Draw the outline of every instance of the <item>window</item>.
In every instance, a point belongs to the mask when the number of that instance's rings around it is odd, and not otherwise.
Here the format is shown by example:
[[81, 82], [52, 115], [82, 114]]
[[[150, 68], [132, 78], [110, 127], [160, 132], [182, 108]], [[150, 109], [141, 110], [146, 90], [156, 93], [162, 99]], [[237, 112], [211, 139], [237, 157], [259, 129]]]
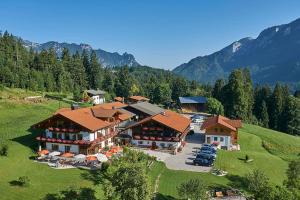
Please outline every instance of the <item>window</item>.
[[218, 137], [214, 137], [214, 141], [218, 141]]
[[215, 128], [215, 132], [218, 132], [218, 128]]
[[143, 145], [143, 141], [138, 141], [139, 146], [140, 145]]
[[220, 142], [224, 142], [224, 137], [220, 137]]
[[70, 134], [70, 139], [72, 140], [76, 140], [76, 135], [74, 134]]
[[57, 133], [53, 132], [53, 134], [52, 138], [57, 138]]
[[59, 147], [57, 144], [52, 144], [52, 150], [54, 151], [58, 151]]
[[70, 148], [72, 147], [68, 146], [65, 146], [65, 152], [70, 152]]
[[77, 137], [78, 135], [78, 140], [82, 140], [83, 138], [82, 134], [78, 134]]
[[220, 131], [222, 134], [224, 130], [221, 128]]
[[70, 140], [70, 135], [66, 133], [65, 134], [65, 138], [66, 140]]

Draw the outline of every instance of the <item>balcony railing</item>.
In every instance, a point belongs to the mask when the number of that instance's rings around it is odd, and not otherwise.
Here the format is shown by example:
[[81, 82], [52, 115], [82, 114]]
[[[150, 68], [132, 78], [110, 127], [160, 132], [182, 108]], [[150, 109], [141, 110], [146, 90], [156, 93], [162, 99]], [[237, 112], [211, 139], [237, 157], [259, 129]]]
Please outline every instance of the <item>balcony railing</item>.
[[143, 140], [158, 141], [173, 142], [179, 142], [180, 140], [180, 138], [178, 137], [169, 137], [153, 136], [138, 135], [134, 135], [133, 138], [137, 140]]
[[81, 130], [73, 128], [67, 128], [53, 127], [49, 127], [48, 130], [52, 132], [64, 132], [73, 133], [77, 133], [81, 131]]
[[109, 134], [98, 138], [92, 141], [80, 140], [70, 140], [54, 138], [49, 138], [41, 136], [37, 137], [36, 139], [39, 141], [46, 142], [57, 143], [68, 144], [85, 145], [93, 144], [94, 143], [106, 141], [108, 139], [113, 137], [118, 134], [115, 132], [113, 132]]

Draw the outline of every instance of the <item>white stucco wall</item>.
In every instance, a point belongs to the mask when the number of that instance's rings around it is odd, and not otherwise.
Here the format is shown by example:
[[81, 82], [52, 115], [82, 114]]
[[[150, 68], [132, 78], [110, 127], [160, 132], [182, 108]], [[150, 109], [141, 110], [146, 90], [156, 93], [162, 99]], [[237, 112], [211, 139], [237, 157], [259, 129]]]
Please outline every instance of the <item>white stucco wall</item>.
[[58, 145], [59, 148], [58, 151], [63, 152], [65, 151], [65, 146], [70, 146], [70, 152], [78, 154], [79, 152], [79, 146], [77, 145], [70, 145], [64, 144], [54, 143], [50, 143], [46, 142], [46, 149], [50, 151], [52, 151], [52, 144], [54, 144]]
[[[131, 140], [131, 142], [133, 145], [140, 146], [138, 145], [143, 146], [152, 146], [152, 143], [155, 142], [158, 147], [161, 148], [161, 144], [164, 144], [166, 149], [168, 147], [170, 146], [168, 145], [171, 145], [175, 147], [176, 148], [180, 147], [181, 143], [182, 142], [170, 142], [160, 141], [144, 140], [133, 140], [135, 139]], [[142, 144], [139, 144], [139, 142], [142, 142]]]
[[[220, 135], [206, 135], [206, 143], [208, 143], [207, 140], [208, 142], [208, 138], [210, 138], [210, 143], [212, 144], [214, 142], [219, 142], [220, 144], [220, 146], [225, 146], [229, 148], [231, 144], [231, 138], [230, 136]], [[223, 142], [221, 142], [221, 137], [223, 137]], [[214, 140], [215, 136], [217, 139], [217, 141]]]
[[102, 98], [98, 95], [90, 97], [93, 99], [93, 103], [96, 104], [101, 104], [105, 102], [105, 98], [104, 97]]

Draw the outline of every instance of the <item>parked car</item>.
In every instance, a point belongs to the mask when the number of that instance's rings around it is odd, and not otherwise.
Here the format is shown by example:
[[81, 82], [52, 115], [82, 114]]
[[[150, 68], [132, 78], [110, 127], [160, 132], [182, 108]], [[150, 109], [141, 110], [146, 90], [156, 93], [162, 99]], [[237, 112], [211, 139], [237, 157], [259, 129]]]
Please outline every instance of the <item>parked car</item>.
[[194, 125], [190, 124], [190, 130], [194, 130]]
[[205, 154], [211, 156], [215, 158], [217, 157], [217, 154], [212, 152], [212, 151], [207, 150], [203, 150], [199, 153]]
[[192, 121], [194, 123], [202, 123], [203, 121], [203, 119], [201, 118], [193, 118]]
[[216, 149], [212, 148], [214, 147], [209, 147], [205, 146], [207, 147], [201, 147], [200, 151], [202, 152], [203, 151], [209, 151], [213, 153], [216, 153], [217, 152]]
[[193, 164], [195, 165], [206, 166], [213, 166], [213, 160], [211, 160], [200, 158], [196, 158], [193, 160]]
[[207, 147], [212, 148], [216, 150], [217, 150], [217, 147], [215, 145], [211, 144], [204, 143], [206, 144], [202, 144], [202, 147]]
[[213, 155], [200, 152], [200, 153], [197, 154], [196, 158], [200, 158], [204, 159], [213, 160], [214, 161], [215, 160], [215, 156]]

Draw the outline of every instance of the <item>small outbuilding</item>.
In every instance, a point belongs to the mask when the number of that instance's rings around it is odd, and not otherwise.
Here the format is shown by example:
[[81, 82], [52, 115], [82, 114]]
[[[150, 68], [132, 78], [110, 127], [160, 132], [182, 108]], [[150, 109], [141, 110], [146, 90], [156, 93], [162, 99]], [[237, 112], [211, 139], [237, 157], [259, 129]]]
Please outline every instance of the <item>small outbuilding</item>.
[[181, 110], [186, 113], [203, 112], [207, 111], [206, 110], [206, 108], [207, 98], [202, 96], [195, 96], [191, 97], [179, 97], [180, 107], [181, 105]]
[[88, 96], [93, 100], [93, 104], [96, 104], [94, 105], [105, 103], [105, 91], [99, 90], [95, 90], [91, 89], [86, 91]]
[[149, 102], [150, 99], [147, 98], [142, 96], [132, 96], [128, 98], [128, 103], [131, 104], [142, 102]]

